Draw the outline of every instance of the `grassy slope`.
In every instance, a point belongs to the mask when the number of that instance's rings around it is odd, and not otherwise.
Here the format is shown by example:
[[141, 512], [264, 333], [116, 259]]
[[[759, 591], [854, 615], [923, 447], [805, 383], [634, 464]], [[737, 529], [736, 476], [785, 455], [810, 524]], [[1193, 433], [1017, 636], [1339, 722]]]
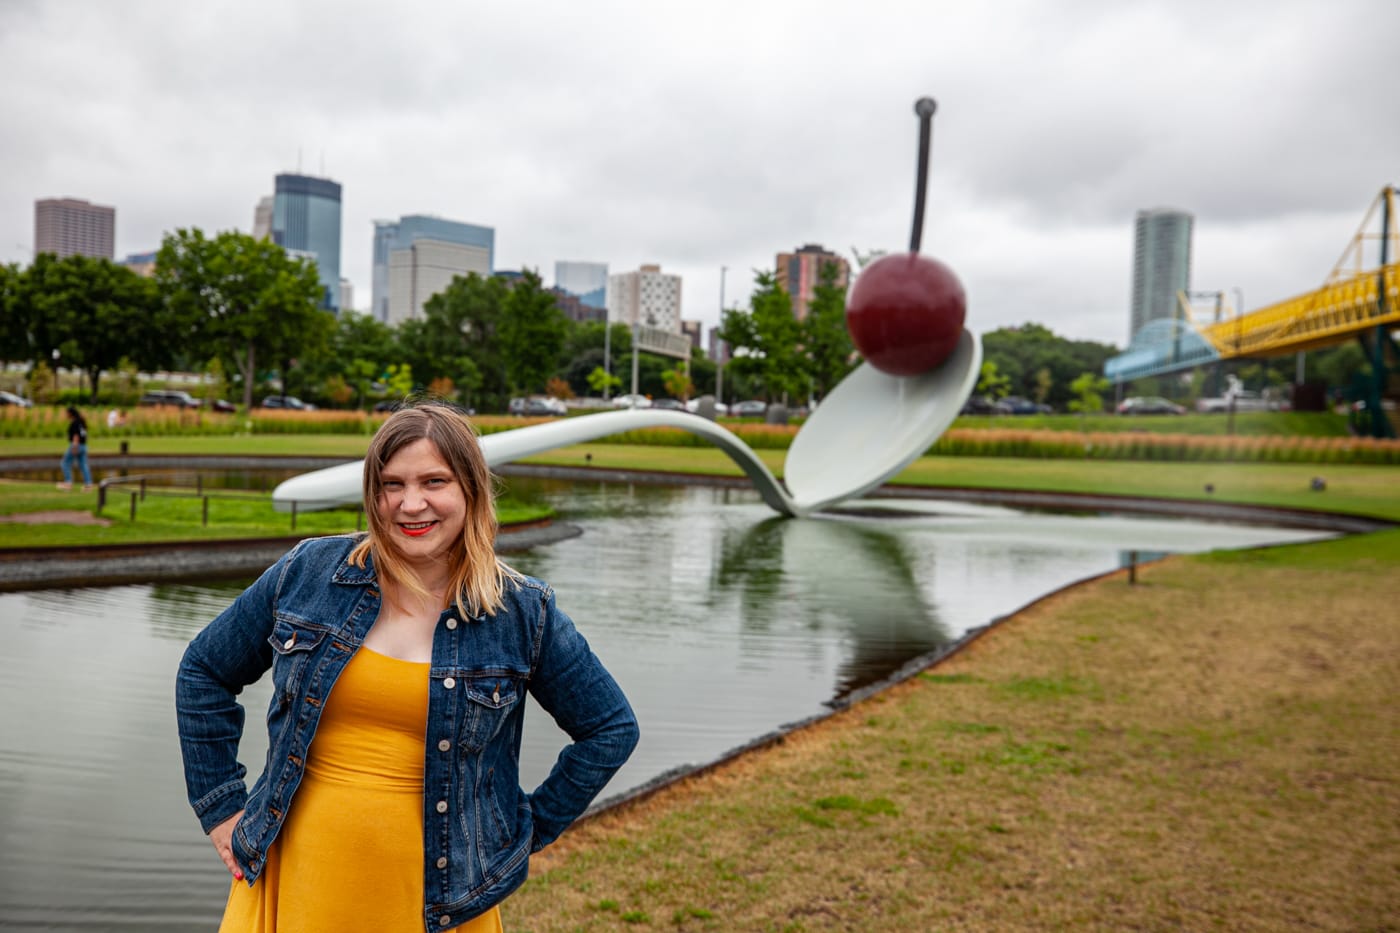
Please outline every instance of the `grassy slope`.
[[537, 860], [532, 880], [505, 905], [506, 926], [519, 931], [661, 928], [689, 930], [1178, 929], [1392, 929], [1400, 904], [1400, 717], [1393, 697], [1400, 669], [1400, 531], [1319, 544], [1169, 560], [1140, 570], [1140, 584], [1131, 588], [1121, 574], [1061, 593], [1025, 611], [932, 671], [765, 750], [578, 827]]

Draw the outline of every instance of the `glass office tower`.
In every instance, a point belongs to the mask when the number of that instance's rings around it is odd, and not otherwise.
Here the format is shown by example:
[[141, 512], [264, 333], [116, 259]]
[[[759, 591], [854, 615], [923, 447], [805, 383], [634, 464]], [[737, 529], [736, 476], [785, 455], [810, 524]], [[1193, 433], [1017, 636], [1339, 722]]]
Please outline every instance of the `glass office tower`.
[[332, 311], [340, 310], [341, 197], [342, 185], [329, 179], [293, 174], [278, 174], [275, 179], [272, 227], [273, 240], [290, 252], [308, 256], [316, 261], [323, 292], [322, 307]]

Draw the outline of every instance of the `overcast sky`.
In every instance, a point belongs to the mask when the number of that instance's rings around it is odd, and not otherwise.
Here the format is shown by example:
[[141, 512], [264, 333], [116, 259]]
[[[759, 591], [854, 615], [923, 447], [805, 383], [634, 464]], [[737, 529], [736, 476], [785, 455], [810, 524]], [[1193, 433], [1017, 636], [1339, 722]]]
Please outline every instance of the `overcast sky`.
[[725, 305], [745, 302], [755, 268], [773, 268], [775, 253], [813, 242], [839, 252], [908, 248], [919, 95], [937, 98], [925, 250], [947, 262], [964, 281], [975, 331], [1038, 320], [1064, 336], [1126, 344], [1134, 211], [1167, 205], [1195, 214], [1193, 289], [1241, 289], [1250, 308], [1316, 287], [1334, 266], [1380, 187], [1400, 180], [1400, 105], [1394, 72], [1400, 5], [1391, 0], [900, 2], [894, 0], [697, 2], [407, 2], [0, 0], [0, 261], [27, 263], [33, 250], [33, 201], [67, 195], [117, 207], [117, 257], [154, 249], [176, 227], [251, 230], [254, 206], [281, 170], [327, 175], [343, 185], [342, 273], [354, 283], [356, 307], [369, 307], [372, 220], [422, 213], [495, 227], [497, 268], [536, 267], [550, 284], [556, 259], [606, 261], [614, 273], [651, 261], [683, 276], [683, 317], [718, 321], [722, 267], [728, 267]]

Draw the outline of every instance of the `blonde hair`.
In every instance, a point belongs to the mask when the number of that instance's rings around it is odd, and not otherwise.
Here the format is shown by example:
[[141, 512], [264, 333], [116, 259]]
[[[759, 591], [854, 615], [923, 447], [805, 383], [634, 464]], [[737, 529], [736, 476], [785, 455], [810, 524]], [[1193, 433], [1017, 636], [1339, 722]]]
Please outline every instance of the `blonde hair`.
[[382, 470], [389, 460], [403, 448], [424, 438], [431, 441], [461, 487], [466, 505], [461, 541], [449, 553], [449, 593], [462, 615], [493, 614], [501, 605], [506, 580], [514, 581], [519, 575], [498, 559], [493, 548], [497, 526], [492, 478], [473, 429], [460, 411], [441, 403], [422, 403], [395, 411], [378, 430], [372, 440], [364, 462], [364, 504], [368, 522], [368, 536], [352, 550], [348, 560], [363, 568], [367, 556], [372, 555], [378, 573], [426, 598], [431, 596], [416, 572], [396, 549], [389, 524], [377, 507], [383, 493]]

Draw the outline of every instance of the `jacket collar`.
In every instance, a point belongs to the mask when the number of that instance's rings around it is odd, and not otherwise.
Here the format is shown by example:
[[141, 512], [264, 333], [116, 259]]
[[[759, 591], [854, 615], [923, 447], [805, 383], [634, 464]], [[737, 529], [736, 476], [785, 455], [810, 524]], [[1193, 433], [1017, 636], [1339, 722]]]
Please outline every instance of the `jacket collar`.
[[[377, 575], [374, 568], [372, 552], [366, 556], [365, 567], [359, 567], [349, 561], [347, 552], [346, 556], [342, 557], [332, 577], [333, 583], [355, 586], [376, 585]], [[446, 611], [461, 621], [474, 622], [483, 622], [487, 616], [480, 613], [471, 613], [463, 614], [458, 611], [455, 602], [450, 605]]]
[[367, 555], [364, 567], [359, 567], [349, 561], [349, 550], [346, 555], [342, 557], [332, 577], [332, 582], [341, 584], [361, 586], [375, 584], [377, 580], [372, 553]]

